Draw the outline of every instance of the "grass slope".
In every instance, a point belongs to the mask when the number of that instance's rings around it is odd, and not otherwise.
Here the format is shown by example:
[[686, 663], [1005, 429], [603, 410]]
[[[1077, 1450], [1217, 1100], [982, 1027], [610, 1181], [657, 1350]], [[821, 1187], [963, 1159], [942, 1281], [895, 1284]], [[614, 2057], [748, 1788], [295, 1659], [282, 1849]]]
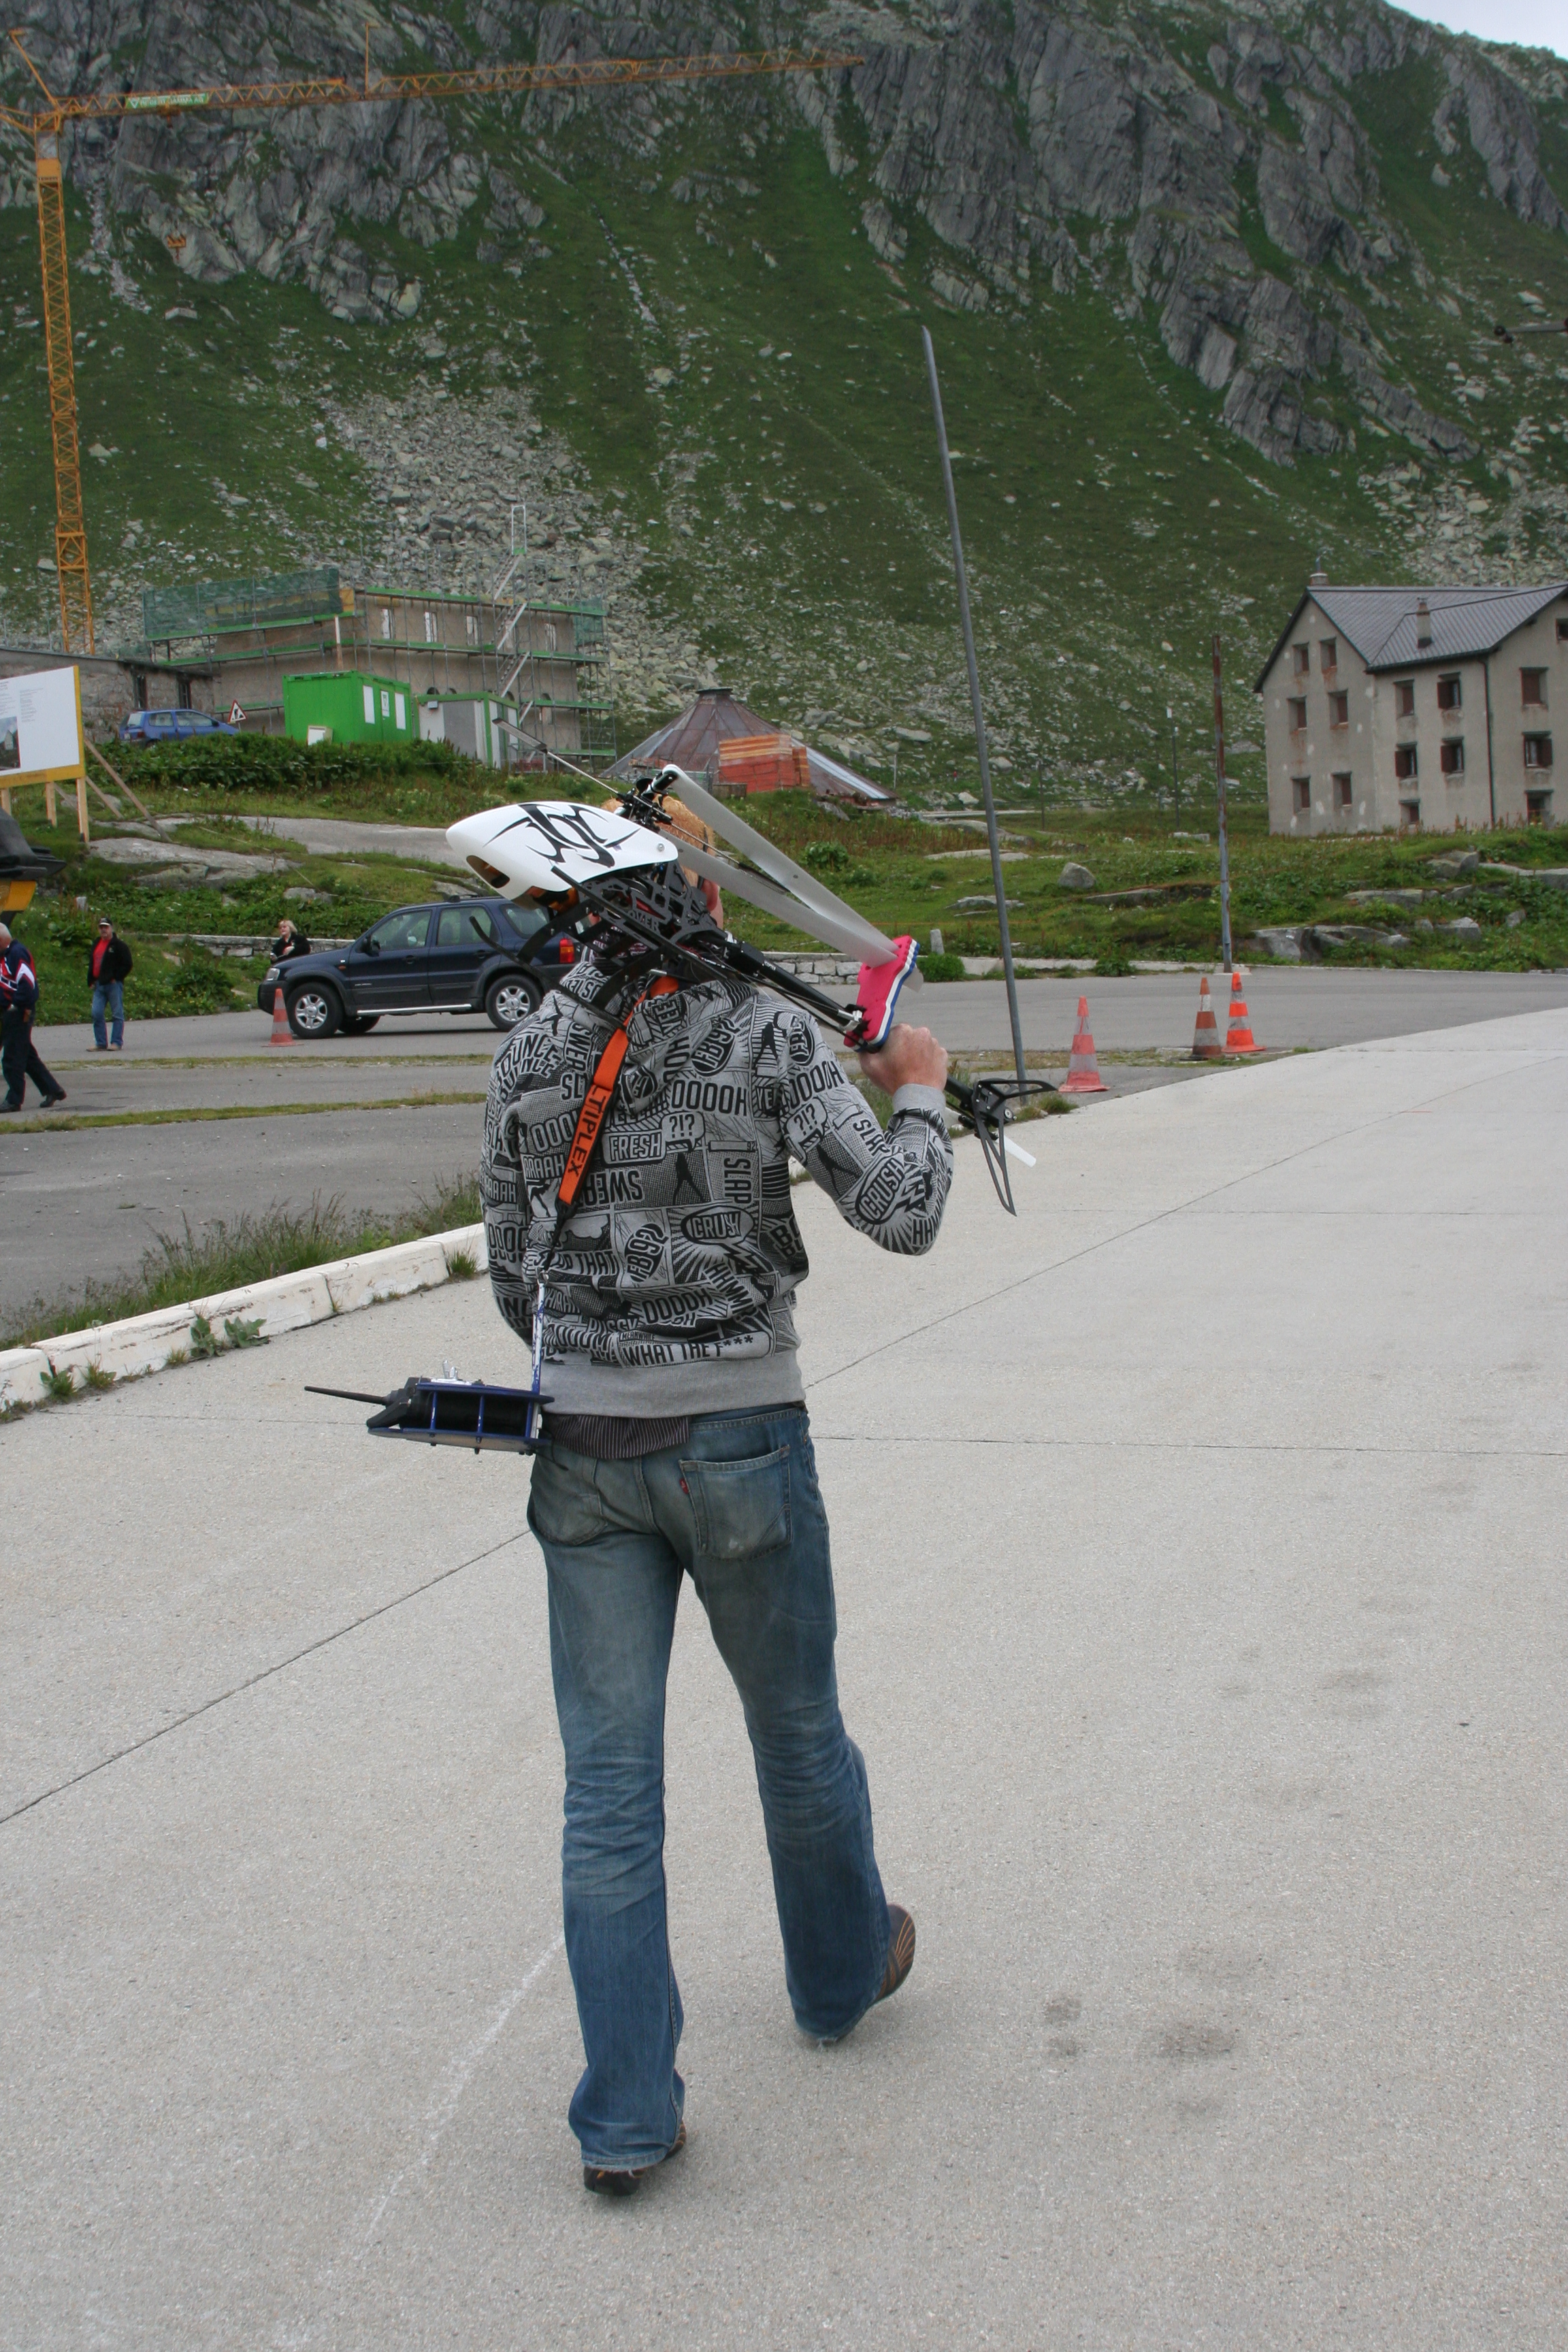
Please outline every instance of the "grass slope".
[[[1463, 415], [1484, 454], [1464, 467], [1438, 464], [1359, 418], [1336, 383], [1321, 394], [1356, 447], [1278, 469], [1220, 426], [1220, 400], [1168, 361], [1150, 307], [1131, 302], [1112, 247], [1103, 283], [969, 313], [943, 308], [928, 290], [931, 266], [960, 267], [913, 215], [900, 269], [880, 264], [859, 226], [865, 169], [836, 180], [786, 96], [763, 88], [663, 97], [656, 155], [619, 100], [581, 110], [536, 144], [514, 109], [453, 108], [453, 139], [501, 163], [548, 215], [537, 236], [508, 241], [509, 271], [479, 261], [483, 204], [431, 253], [386, 228], [353, 226], [370, 260], [425, 287], [418, 319], [395, 327], [336, 321], [306, 290], [243, 276], [218, 289], [191, 285], [151, 237], [132, 239], [148, 313], [116, 300], [104, 276], [75, 278], [83, 451], [94, 557], [106, 606], [139, 583], [384, 552], [390, 542], [374, 436], [343, 428], [383, 389], [422, 382], [458, 409], [500, 393], [568, 455], [642, 552], [611, 637], [644, 614], [694, 655], [669, 698], [709, 663], [764, 711], [838, 738], [873, 772], [890, 777], [894, 727], [931, 737], [900, 745], [900, 786], [935, 792], [973, 780], [952, 579], [917, 331], [930, 322], [938, 346], [997, 752], [1062, 800], [1148, 794], [1170, 772], [1169, 705], [1185, 768], [1206, 740], [1209, 637], [1223, 634], [1233, 727], [1251, 725], [1250, 679], [1318, 553], [1338, 578], [1562, 566], [1551, 505], [1568, 487], [1568, 365], [1549, 344], [1502, 350], [1489, 329], [1527, 293], [1568, 312], [1568, 241], [1518, 220], [1490, 195], [1467, 147], [1434, 184], [1436, 66], [1417, 58], [1351, 91], [1377, 162], [1384, 204], [1421, 256], [1389, 269], [1369, 310], [1391, 373], [1440, 413]], [[50, 468], [31, 216], [0, 213], [0, 277], [16, 324], [0, 346], [8, 493], [0, 520], [0, 593], [11, 634], [49, 627]], [[1221, 18], [1157, 17], [1199, 79]], [[1241, 226], [1259, 261], [1307, 288], [1314, 277], [1271, 248], [1246, 187]], [[1568, 142], [1550, 109], [1542, 159], [1568, 201]], [[621, 703], [621, 740], [668, 711]], [[88, 223], [77, 204], [72, 241], [85, 254]]]

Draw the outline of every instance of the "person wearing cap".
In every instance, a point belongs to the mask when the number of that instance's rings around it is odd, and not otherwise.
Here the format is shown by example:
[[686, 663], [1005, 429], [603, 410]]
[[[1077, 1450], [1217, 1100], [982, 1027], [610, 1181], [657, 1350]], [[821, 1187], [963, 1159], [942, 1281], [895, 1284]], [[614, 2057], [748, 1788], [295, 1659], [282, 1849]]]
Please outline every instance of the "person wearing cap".
[[[668, 1943], [663, 1848], [666, 1685], [678, 1603], [688, 1576], [743, 1705], [769, 1850], [787, 1995], [800, 2031], [820, 2043], [837, 2042], [907, 1980], [915, 1953], [914, 1919], [885, 1895], [876, 1857], [867, 1769], [840, 1714], [830, 1540], [796, 1357], [794, 1299], [809, 1267], [792, 1203], [790, 1160], [798, 1160], [851, 1226], [890, 1253], [921, 1255], [937, 1238], [953, 1168], [942, 1103], [947, 1055], [928, 1031], [899, 1025], [862, 1066], [892, 1097], [887, 1131], [825, 1045], [813, 1014], [733, 975], [618, 981], [613, 918], [496, 1056], [488, 1099], [481, 1180], [492, 1290], [502, 1316], [531, 1346], [539, 1317], [545, 1440], [534, 1459], [528, 1517], [546, 1561], [552, 1667], [566, 1768], [563, 1871], [565, 1940], [587, 2063], [568, 2110], [589, 2190], [623, 2197], [686, 2144], [685, 2088], [676, 2063], [684, 2018]], [[559, 1199], [592, 1101], [612, 1060], [620, 1073], [562, 1212]], [[716, 887], [690, 880], [678, 922], [722, 924]], [[513, 832], [486, 842], [476, 869], [504, 881]], [[607, 862], [626, 833], [609, 819], [585, 853]], [[570, 820], [587, 839], [600, 813], [577, 809]], [[657, 887], [679, 893], [667, 864]]]
[[[120, 938], [109, 918], [101, 918], [98, 925], [98, 935], [89, 950], [88, 977], [92, 990], [91, 1011], [95, 1051], [122, 1050], [124, 1026], [123, 983], [133, 967], [130, 947]], [[106, 1025], [106, 1010], [112, 1024], [112, 1040]]]
[[46, 1108], [64, 1101], [67, 1096], [35, 1050], [31, 1033], [38, 995], [37, 974], [29, 950], [0, 920], [0, 1068], [6, 1090], [0, 1109], [16, 1113], [24, 1108], [26, 1083], [30, 1076], [38, 1088]]

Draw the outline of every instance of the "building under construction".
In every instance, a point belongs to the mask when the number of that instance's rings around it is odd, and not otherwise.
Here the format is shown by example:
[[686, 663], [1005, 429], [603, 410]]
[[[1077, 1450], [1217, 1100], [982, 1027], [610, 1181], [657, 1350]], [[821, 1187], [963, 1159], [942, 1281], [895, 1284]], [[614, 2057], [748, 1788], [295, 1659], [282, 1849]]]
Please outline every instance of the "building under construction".
[[237, 705], [249, 731], [285, 732], [285, 677], [353, 673], [405, 688], [422, 713], [419, 734], [455, 741], [500, 765], [549, 769], [558, 758], [598, 771], [616, 759], [614, 721], [603, 602], [542, 603], [514, 590], [515, 565], [488, 597], [440, 594], [345, 581], [334, 566], [143, 592], [142, 641], [118, 656], [135, 678], [138, 701], [164, 698], [169, 677], [177, 679], [182, 700], [226, 718]]

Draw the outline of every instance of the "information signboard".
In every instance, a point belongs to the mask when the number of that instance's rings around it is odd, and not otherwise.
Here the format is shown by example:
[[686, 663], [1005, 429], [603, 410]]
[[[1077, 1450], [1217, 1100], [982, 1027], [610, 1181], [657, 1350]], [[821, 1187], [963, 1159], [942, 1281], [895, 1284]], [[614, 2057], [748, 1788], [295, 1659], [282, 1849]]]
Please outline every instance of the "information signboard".
[[86, 773], [79, 670], [73, 666], [0, 678], [0, 790], [42, 782], [47, 783], [80, 778]]

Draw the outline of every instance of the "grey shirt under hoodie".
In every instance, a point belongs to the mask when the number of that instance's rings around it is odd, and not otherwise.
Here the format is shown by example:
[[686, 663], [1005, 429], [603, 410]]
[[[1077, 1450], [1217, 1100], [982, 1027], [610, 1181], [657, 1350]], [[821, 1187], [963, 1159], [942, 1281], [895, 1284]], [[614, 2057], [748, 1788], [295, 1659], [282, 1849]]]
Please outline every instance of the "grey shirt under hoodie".
[[[802, 1009], [725, 978], [646, 1001], [631, 1017], [626, 1055], [602, 1142], [546, 1276], [544, 1390], [558, 1412], [647, 1418], [796, 1402], [803, 1396], [793, 1310], [795, 1288], [810, 1269], [791, 1201], [789, 1158], [799, 1160], [851, 1225], [895, 1254], [921, 1255], [935, 1241], [951, 1181], [953, 1158], [937, 1088], [900, 1087], [886, 1133]], [[531, 1348], [536, 1282], [554, 1229], [556, 1193], [587, 1084], [615, 1023], [589, 1001], [605, 976], [585, 962], [510, 1034], [497, 1055], [489, 1088], [481, 1181], [491, 1283], [502, 1316]]]

